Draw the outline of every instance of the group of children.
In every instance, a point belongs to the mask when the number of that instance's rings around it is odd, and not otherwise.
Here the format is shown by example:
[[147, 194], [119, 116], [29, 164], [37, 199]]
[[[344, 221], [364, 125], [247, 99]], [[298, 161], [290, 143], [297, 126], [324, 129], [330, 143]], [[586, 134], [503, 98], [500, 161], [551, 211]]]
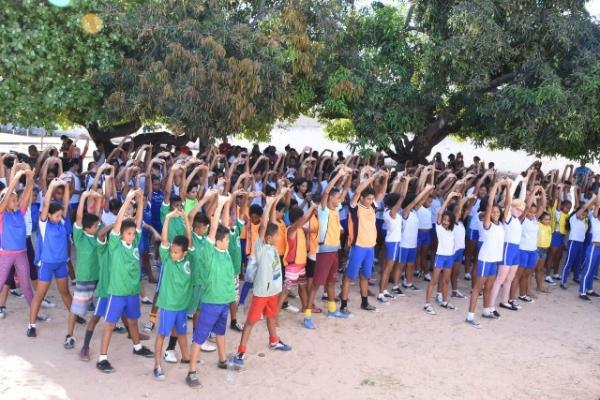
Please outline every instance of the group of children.
[[[535, 300], [529, 284], [534, 275], [538, 291], [546, 293], [557, 278], [566, 290], [570, 273], [579, 284], [579, 298], [600, 297], [592, 288], [600, 260], [600, 200], [595, 196], [598, 181], [590, 170], [568, 166], [560, 177], [557, 169], [544, 174], [538, 161], [512, 181], [477, 160], [467, 168], [460, 157], [451, 156], [447, 166], [437, 154], [431, 164], [387, 169], [380, 153], [368, 158], [303, 149], [300, 153], [290, 148], [279, 154], [271, 145], [264, 150], [225, 146], [192, 156], [187, 148], [159, 150], [148, 144], [134, 150], [132, 141], [127, 139], [81, 173], [80, 159], [58, 159], [58, 151], [50, 146], [31, 163], [20, 162], [19, 154], [0, 154], [0, 284], [0, 319], [6, 316], [7, 293], [17, 285], [30, 306], [27, 336], [33, 338], [38, 334], [37, 322], [49, 320], [39, 309], [53, 306], [45, 297], [53, 278], [69, 315], [64, 349], [75, 348], [75, 324], [88, 322], [79, 355], [82, 361], [90, 361], [90, 343], [97, 323], [104, 318], [100, 351], [95, 365], [101, 372], [114, 372], [108, 353], [113, 332], [127, 332], [133, 343], [133, 354], [154, 359], [153, 376], [160, 381], [166, 377], [160, 361], [178, 362], [175, 349], [179, 344], [182, 362], [189, 365], [186, 381], [192, 388], [201, 385], [196, 370], [200, 351], [217, 351], [219, 369], [242, 368], [253, 326], [265, 317], [271, 350], [291, 351], [277, 334], [279, 310], [300, 311], [287, 301], [297, 291], [301, 305], [303, 328], [316, 329], [313, 314], [324, 313], [315, 303], [320, 287], [324, 287], [328, 318], [348, 319], [350, 284], [358, 280], [361, 310], [376, 311], [369, 299], [375, 265], [380, 264], [377, 303], [385, 304], [408, 291], [418, 291], [413, 279], [420, 276], [427, 282], [424, 310], [427, 314], [437, 314], [432, 299], [447, 311], [455, 309], [449, 298], [467, 298], [457, 287], [463, 267], [472, 287], [466, 323], [479, 329], [475, 314], [478, 297], [483, 296], [483, 317], [493, 319], [501, 317], [495, 306], [514, 311]], [[236, 354], [228, 359], [225, 346], [227, 326], [242, 334]], [[138, 329], [142, 302], [153, 306], [142, 333]], [[244, 326], [238, 322], [238, 306], [252, 293]], [[141, 283], [144, 274], [158, 286], [151, 300]], [[156, 329], [154, 352], [140, 343]], [[192, 318], [192, 344], [188, 346], [187, 325]], [[152, 259], [159, 260], [159, 276], [155, 280]], [[561, 274], [558, 274], [565, 247], [567, 252]], [[344, 274], [336, 294], [339, 272]], [[68, 281], [76, 283], [72, 296]], [[89, 321], [84, 320], [88, 311], [94, 312]]]

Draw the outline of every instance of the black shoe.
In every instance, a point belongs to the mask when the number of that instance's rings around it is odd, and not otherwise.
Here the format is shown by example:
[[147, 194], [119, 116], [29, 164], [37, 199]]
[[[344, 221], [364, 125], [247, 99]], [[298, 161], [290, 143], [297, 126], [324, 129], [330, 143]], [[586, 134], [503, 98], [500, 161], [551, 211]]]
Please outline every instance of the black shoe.
[[495, 316], [493, 317], [500, 318], [501, 315], [500, 314], [497, 310], [495, 310], [491, 313]]
[[591, 298], [586, 294], [580, 294], [579, 297], [581, 300], [590, 301], [591, 301]]
[[193, 387], [197, 387], [201, 386], [201, 384], [196, 372], [192, 372], [194, 373], [188, 373], [186, 377], [186, 382], [188, 386]]
[[493, 313], [485, 314], [487, 313], [483, 313], [480, 315], [484, 318], [491, 319], [495, 319], [497, 318]]
[[133, 349], [133, 354], [145, 357], [150, 358], [154, 357], [154, 352], [151, 351], [151, 350], [144, 346], [142, 346], [140, 350], [137, 350]]
[[87, 323], [86, 319], [81, 317], [82, 316], [76, 316], [76, 322], [79, 324], [85, 324]]
[[96, 364], [97, 369], [105, 373], [111, 373], [115, 371], [114, 369], [108, 360], [101, 360], [103, 361], [98, 361]]
[[600, 294], [599, 294], [594, 291], [590, 291], [592, 292], [587, 292], [587, 295], [593, 297], [600, 297]]
[[218, 361], [218, 365], [217, 365], [219, 369], [228, 369], [228, 364], [227, 360], [223, 361]]
[[518, 308], [514, 305], [510, 303], [506, 304], [502, 302], [501, 301], [499, 305], [502, 309], [503, 308], [514, 311], [518, 311]]
[[573, 278], [573, 281], [578, 284], [580, 283], [580, 280], [577, 278]]
[[568, 288], [569, 287], [565, 284], [561, 283], [560, 286], [563, 290], [567, 290]]
[[399, 288], [394, 288], [391, 290], [391, 294], [393, 295], [402, 296], [404, 294], [400, 288], [398, 287]]
[[230, 329], [237, 332], [243, 332], [243, 326], [241, 326], [237, 321], [233, 322], [233, 320], [230, 324]]
[[366, 311], [376, 311], [377, 309], [376, 307], [368, 303], [367, 304], [361, 305], [361, 309], [365, 310]]
[[37, 327], [28, 327], [26, 332], [27, 336], [33, 338], [37, 337], [36, 328]]

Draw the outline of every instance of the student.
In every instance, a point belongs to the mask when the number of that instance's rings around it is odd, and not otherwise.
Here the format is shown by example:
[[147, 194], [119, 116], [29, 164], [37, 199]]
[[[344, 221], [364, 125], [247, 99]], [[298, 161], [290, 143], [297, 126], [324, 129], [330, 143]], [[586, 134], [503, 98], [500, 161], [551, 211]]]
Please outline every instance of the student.
[[231, 212], [230, 224], [226, 225], [230, 230], [228, 251], [232, 261], [234, 272], [234, 282], [236, 297], [234, 301], [230, 303], [230, 330], [242, 333], [243, 327], [237, 320], [237, 312], [238, 308], [237, 301], [237, 295], [239, 288], [239, 277], [241, 272], [242, 258], [242, 248], [240, 239], [241, 233], [244, 228], [244, 221], [238, 218], [238, 212], [236, 200], [240, 197], [242, 202], [247, 202], [247, 192], [239, 190], [233, 192], [231, 201], [226, 203], [224, 210], [224, 224]]
[[[562, 278], [557, 274], [558, 270], [558, 266], [560, 262], [564, 248], [564, 240], [567, 233], [566, 225], [569, 217], [569, 213], [572, 207], [571, 201], [567, 200], [560, 201], [560, 192], [554, 201], [552, 210], [555, 218], [555, 229], [552, 235], [552, 241], [545, 267], [546, 273], [545, 282], [552, 286], [556, 285], [555, 279], [558, 280]], [[559, 185], [559, 192], [563, 186], [564, 185]], [[560, 205], [557, 211], [556, 206], [560, 202]]]
[[[316, 209], [316, 204], [312, 203], [305, 213], [300, 207], [294, 206], [290, 209], [289, 214], [291, 224], [287, 230], [287, 234], [286, 253], [284, 259], [286, 266], [286, 276], [283, 290], [279, 304], [281, 309], [282, 303], [286, 300], [288, 291], [291, 287], [298, 286], [298, 292], [301, 302], [303, 311], [309, 308], [306, 284], [306, 268], [308, 249], [306, 237], [303, 227], [307, 222]], [[310, 329], [314, 329], [311, 318], [305, 318], [303, 323], [305, 328]]]
[[569, 240], [567, 244], [567, 254], [561, 276], [561, 281], [560, 286], [564, 289], [568, 288], [567, 279], [568, 281], [568, 276], [571, 271], [575, 274], [579, 266], [577, 263], [581, 259], [580, 254], [585, 253], [584, 243], [586, 238], [588, 212], [595, 204], [595, 195], [588, 202], [573, 213], [569, 218]]
[[593, 278], [597, 271], [600, 263], [600, 196], [596, 196], [594, 203], [594, 209], [590, 216], [591, 242], [588, 246], [580, 277], [579, 292], [579, 299], [586, 301], [591, 301], [590, 297], [600, 297], [598, 293], [593, 290]]
[[275, 245], [277, 239], [278, 229], [276, 225], [269, 222], [268, 216], [273, 206], [279, 202], [288, 189], [284, 187], [278, 197], [268, 197], [265, 212], [262, 218], [258, 237], [255, 244], [256, 266], [256, 274], [253, 281], [253, 297], [236, 356], [233, 360], [236, 366], [243, 367], [247, 345], [253, 327], [264, 314], [266, 318], [269, 335], [269, 346], [270, 350], [290, 351], [291, 347], [281, 341], [277, 333], [278, 298], [282, 288], [282, 269]]
[[483, 288], [484, 292], [484, 306], [483, 315], [488, 318], [495, 318], [493, 311], [489, 309], [489, 295], [496, 276], [497, 268], [498, 263], [502, 260], [502, 256], [504, 240], [504, 230], [500, 222], [501, 215], [501, 211], [499, 206], [493, 203], [498, 189], [508, 185], [509, 180], [502, 180], [495, 183], [491, 189], [485, 209], [482, 235], [483, 243], [479, 252], [477, 270], [473, 291], [470, 299], [469, 310], [465, 322], [476, 328], [480, 328], [480, 323], [474, 319], [474, 314], [479, 293]]
[[83, 318], [93, 302], [93, 295], [97, 285], [99, 269], [98, 264], [98, 256], [97, 251], [98, 245], [97, 233], [99, 229], [99, 217], [101, 210], [101, 202], [96, 200], [96, 208], [94, 214], [84, 213], [87, 199], [100, 199], [102, 196], [96, 192], [86, 191], [81, 196], [80, 201], [77, 206], [76, 219], [73, 229], [73, 243], [75, 247], [77, 256], [76, 261], [76, 285], [70, 310], [68, 325], [68, 331], [64, 346], [67, 350], [73, 348], [75, 344], [75, 339], [73, 336], [74, 328], [77, 316]]
[[[192, 294], [192, 259], [198, 256], [194, 247], [190, 248], [190, 226], [183, 210], [176, 209], [165, 216], [161, 238], [160, 254], [163, 264], [161, 280], [161, 290], [156, 303], [160, 311], [159, 326], [155, 343], [155, 361], [153, 373], [155, 379], [164, 380], [165, 376], [160, 363], [165, 336], [176, 335], [182, 352], [182, 363], [189, 362], [190, 358], [187, 343], [187, 310]], [[182, 218], [185, 224], [186, 236], [179, 235], [174, 237], [171, 243], [168, 238], [169, 226], [172, 220], [178, 217]]]
[[[105, 317], [105, 322], [101, 344], [101, 351], [96, 366], [101, 372], [108, 373], [115, 372], [108, 359], [108, 350], [115, 325], [123, 313], [126, 316], [130, 334], [133, 342], [133, 354], [149, 358], [154, 357], [154, 353], [140, 343], [137, 321], [140, 316], [140, 279], [139, 253], [137, 247], [141, 232], [143, 213], [143, 195], [140, 189], [129, 192], [124, 203], [119, 212], [109, 238], [109, 261], [110, 268], [107, 292], [109, 296]], [[135, 198], [137, 209], [135, 220], [124, 218], [127, 209]]]
[[[254, 253], [255, 249], [254, 244], [256, 242], [261, 219], [263, 215], [263, 207], [257, 204], [251, 204], [249, 208], [244, 207], [241, 215], [245, 215], [245, 239], [246, 271], [253, 271], [255, 267], [255, 258]], [[240, 295], [239, 304], [243, 305], [247, 296], [250, 292], [252, 285], [250, 274], [244, 274], [244, 283]], [[250, 203], [252, 198], [261, 197], [254, 194], [249, 196]]]
[[[71, 309], [72, 297], [68, 288], [68, 273], [67, 262], [69, 258], [69, 244], [67, 223], [65, 219], [67, 218], [69, 201], [68, 184], [56, 177], [50, 184], [44, 200], [43, 207], [40, 214], [39, 235], [37, 246], [40, 254], [36, 254], [40, 265], [38, 282], [35, 296], [31, 304], [30, 319], [27, 333], [27, 337], [37, 337], [35, 322], [43, 299], [46, 295], [53, 277], [55, 277], [58, 291], [67, 310]], [[60, 187], [65, 188], [62, 198], [63, 204], [51, 202], [55, 190]], [[64, 343], [65, 347], [70, 349], [70, 341], [68, 333]]]
[[[396, 268], [400, 258], [400, 244], [402, 236], [402, 223], [403, 219], [399, 212], [407, 192], [410, 179], [402, 177], [393, 190], [384, 197], [384, 204], [386, 209], [384, 212], [384, 222], [386, 229], [385, 248], [386, 246], [386, 260], [380, 281], [379, 293], [376, 299], [381, 303], [385, 304], [397, 296], [405, 296], [399, 286], [392, 288], [392, 293], [389, 293], [387, 289], [389, 282], [390, 273]], [[400, 187], [400, 193], [396, 192]]]
[[347, 307], [350, 282], [359, 279], [361, 302], [361, 309], [368, 311], [376, 311], [376, 307], [368, 303], [368, 281], [371, 277], [375, 255], [375, 248], [377, 235], [376, 226], [376, 217], [373, 202], [382, 200], [387, 185], [381, 185], [378, 194], [370, 186], [379, 178], [387, 180], [387, 172], [379, 171], [360, 183], [350, 203], [349, 237], [351, 245], [347, 268], [343, 279], [340, 310], [344, 314], [350, 314]]
[[[201, 345], [207, 340], [212, 331], [216, 336], [218, 359], [218, 368], [227, 369], [227, 361], [225, 349], [225, 334], [228, 320], [229, 304], [235, 300], [236, 295], [234, 283], [234, 270], [231, 257], [228, 251], [230, 229], [218, 222], [226, 203], [233, 199], [228, 196], [220, 196], [210, 223], [210, 230], [206, 239], [201, 242], [202, 248], [198, 249], [198, 256], [203, 267], [200, 271], [199, 276], [202, 289], [202, 303], [200, 307], [198, 323], [194, 330], [190, 362], [186, 382], [191, 387], [201, 386], [196, 370]], [[229, 218], [225, 217], [224, 222], [229, 225]]]
[[438, 244], [432, 279], [428, 284], [426, 291], [424, 311], [428, 314], [435, 315], [436, 313], [430, 302], [434, 289], [437, 285], [442, 274], [441, 288], [442, 298], [441, 306], [449, 310], [453, 310], [457, 307], [448, 302], [448, 287], [454, 263], [454, 237], [455, 215], [446, 211], [449, 204], [455, 197], [459, 202], [462, 197], [460, 193], [452, 192], [446, 198], [437, 216], [436, 232], [438, 240]]
[[[0, 192], [0, 288], [4, 287], [13, 266], [15, 267], [21, 289], [30, 307], [34, 296], [30, 279], [30, 268], [27, 256], [26, 230], [25, 215], [31, 201], [34, 172], [28, 169], [22, 169], [15, 173], [8, 186]], [[26, 179], [25, 189], [19, 199], [15, 189], [24, 175]], [[6, 317], [4, 303], [0, 310], [0, 319]], [[25, 167], [25, 164], [14, 164], [13, 169]], [[3, 159], [0, 155], [0, 163], [3, 163]]]
[[[476, 270], [478, 254], [479, 230], [480, 221], [479, 218], [480, 205], [482, 200], [488, 196], [488, 188], [485, 184], [487, 179], [491, 179], [496, 171], [492, 170], [487, 170], [476, 183], [472, 193], [474, 193], [477, 197], [470, 213], [467, 226], [467, 234], [465, 246], [465, 280], [470, 281], [472, 280], [473, 271]], [[468, 190], [467, 195], [472, 194]]]
[[454, 213], [456, 222], [453, 230], [454, 236], [454, 258], [451, 276], [452, 296], [454, 298], [465, 299], [466, 297], [458, 288], [458, 277], [463, 267], [463, 262], [466, 243], [466, 231], [465, 224], [476, 199], [476, 195], [471, 195], [467, 197], [463, 197], [454, 209]]

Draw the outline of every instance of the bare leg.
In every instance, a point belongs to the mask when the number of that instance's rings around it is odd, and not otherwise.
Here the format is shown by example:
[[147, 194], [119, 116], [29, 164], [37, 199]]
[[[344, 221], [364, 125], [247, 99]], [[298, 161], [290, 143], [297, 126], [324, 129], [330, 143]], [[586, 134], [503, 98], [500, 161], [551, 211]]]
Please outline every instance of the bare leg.
[[428, 284], [426, 290], [425, 304], [430, 304], [430, 302], [433, 292], [435, 286], [437, 285], [441, 270], [439, 268], [435, 268], [433, 272], [433, 275], [431, 280]]
[[490, 293], [491, 294], [490, 299], [489, 307], [495, 307], [497, 298], [499, 292], [501, 287], [507, 285], [507, 279], [510, 271], [510, 267], [505, 265], [500, 265], [498, 269], [497, 277], [493, 283]]
[[217, 335], [216, 337], [216, 341], [218, 357], [219, 361], [223, 362], [227, 361], [226, 355], [225, 340], [225, 336], [221, 335]]
[[30, 323], [35, 324], [40, 307], [43, 299], [47, 293], [50, 283], [45, 281], [38, 280], [38, 284], [33, 300], [31, 304], [30, 317]]

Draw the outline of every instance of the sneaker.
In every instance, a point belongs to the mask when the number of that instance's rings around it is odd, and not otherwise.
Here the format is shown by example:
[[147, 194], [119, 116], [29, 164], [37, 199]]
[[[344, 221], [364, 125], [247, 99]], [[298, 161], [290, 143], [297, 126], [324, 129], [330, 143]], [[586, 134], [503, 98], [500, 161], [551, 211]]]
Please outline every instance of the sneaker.
[[567, 290], [568, 288], [568, 284], [562, 283], [561, 282], [560, 286], [563, 290]]
[[114, 332], [118, 333], [123, 334], [127, 332], [127, 329], [121, 324], [117, 323], [113, 331]]
[[75, 347], [75, 343], [76, 341], [74, 337], [70, 335], [67, 335], [64, 342], [64, 348], [67, 349], [72, 349]]
[[390, 293], [396, 296], [404, 297], [405, 295], [399, 287], [397, 288], [393, 288]]
[[244, 364], [244, 358], [243, 354], [239, 353], [237, 355], [233, 357], [234, 368], [239, 369], [243, 368]]
[[593, 291], [589, 291], [586, 293], [588, 296], [595, 297], [600, 297], [600, 294], [599, 294], [596, 292], [592, 290]]
[[305, 317], [303, 321], [303, 324], [304, 328], [313, 330], [316, 329], [312, 320], [312, 318], [306, 317]]
[[561, 278], [562, 277], [558, 274], [553, 274], [552, 276], [553, 280], [560, 280]]
[[457, 308], [454, 305], [448, 302], [443, 302], [439, 305], [442, 307], [449, 310], [454, 310]]
[[269, 347], [272, 350], [277, 350], [286, 352], [292, 350], [292, 348], [284, 343], [280, 340], [278, 340], [280, 341], [274, 344], [270, 344]]
[[26, 333], [27, 337], [29, 337], [33, 338], [37, 337], [36, 327], [32, 327], [30, 325], [27, 329]]
[[521, 308], [521, 307], [517, 301], [513, 299], [511, 299], [510, 301], [509, 299], [509, 304], [518, 310], [522, 309]]
[[514, 311], [518, 311], [518, 308], [514, 305], [510, 303], [499, 302], [501, 303], [498, 305], [502, 308], [503, 308]]
[[239, 323], [236, 321], [232, 321], [230, 324], [230, 329], [237, 332], [243, 332], [243, 326]]
[[464, 299], [467, 297], [458, 290], [454, 290], [456, 291], [452, 291], [451, 297], [456, 298]]
[[544, 280], [547, 283], [552, 286], [555, 286], [556, 284], [556, 283], [551, 276], [546, 276]]
[[443, 297], [441, 293], [436, 293], [435, 300], [435, 301], [437, 304], [441, 304], [443, 301]]
[[155, 326], [155, 323], [150, 321], [149, 321], [145, 323], [143, 327], [143, 331], [147, 333], [151, 333], [153, 330]]
[[[151, 299], [150, 299], [146, 296], [141, 299], [141, 304], [146, 305], [152, 305], [152, 303], [153, 303]], [[161, 371], [162, 373], [162, 370]], [[164, 378], [164, 375], [163, 376]]]
[[420, 291], [420, 289], [413, 284], [411, 284], [404, 287], [407, 289], [409, 289], [413, 291]]
[[52, 308], [54, 308], [56, 305], [45, 298], [44, 298], [41, 303], [41, 305], [42, 307], [47, 309]]
[[301, 310], [299, 308], [293, 305], [289, 304], [288, 305], [285, 309], [287, 311], [293, 313], [297, 313]]
[[343, 319], [347, 319], [348, 317], [348, 315], [343, 313], [339, 310], [337, 310], [333, 312], [328, 312], [327, 317], [332, 318]]
[[323, 294], [321, 297], [321, 300], [324, 301], [328, 301], [328, 297], [327, 294]]
[[220, 369], [228, 369], [228, 362], [227, 360], [221, 361], [219, 359], [217, 366]]
[[[579, 297], [581, 300], [590, 301], [591, 301], [591, 298], [586, 294], [580, 294]], [[34, 327], [33, 329], [35, 329]]]
[[165, 379], [165, 375], [163, 372], [162, 368], [160, 366], [155, 368], [154, 367], [153, 372], [154, 378], [161, 381]]
[[166, 350], [163, 356], [163, 358], [166, 362], [171, 363], [177, 363], [177, 358], [175, 350]]
[[347, 316], [347, 318], [348, 316], [349, 318], [352, 313], [349, 311], [348, 307], [343, 307], [338, 311], [343, 314]]
[[368, 303], [364, 305], [361, 304], [361, 309], [366, 310], [364, 311], [369, 311], [373, 312], [377, 311], [377, 308], [374, 306]]
[[101, 360], [103, 361], [98, 361], [96, 365], [97, 369], [105, 373], [111, 373], [115, 371], [114, 369], [108, 360]]
[[49, 322], [51, 319], [48, 315], [44, 314], [38, 314], [36, 318], [37, 321], [42, 322]]
[[154, 352], [151, 351], [151, 350], [144, 346], [143, 346], [138, 350], [133, 349], [133, 354], [141, 356], [148, 358], [150, 358], [154, 357]]
[[484, 318], [491, 319], [497, 319], [497, 317], [491, 312], [484, 312], [480, 315]]
[[206, 352], [212, 352], [216, 351], [216, 346], [206, 342], [204, 342], [200, 347], [201, 351]]
[[413, 273], [413, 277], [418, 277], [419, 275], [419, 271], [414, 271]]
[[24, 296], [20, 290], [18, 289], [10, 289], [9, 291], [11, 295], [13, 295], [19, 298], [23, 298]]
[[0, 319], [4, 319], [6, 316], [6, 310], [5, 312], [6, 308], [4, 307], [0, 307]]
[[391, 294], [386, 291], [384, 291], [383, 296], [387, 299], [393, 300], [397, 298], [396, 297], [394, 294]]
[[192, 373], [188, 373], [186, 377], [186, 382], [189, 387], [197, 387], [201, 386], [201, 383], [198, 377], [196, 372]]
[[[208, 340], [209, 341], [213, 343], [217, 342], [216, 341], [216, 336], [212, 331], [209, 335]], [[262, 314], [261, 316], [261, 321], [262, 319]]]
[[464, 278], [467, 281], [471, 281], [472, 279], [472, 277], [470, 273], [465, 273]]
[[501, 315], [500, 314], [497, 310], [493, 310], [492, 313], [493, 314], [495, 318], [500, 318]]
[[81, 324], [85, 324], [87, 323], [86, 319], [80, 316], [76, 316], [76, 323]]
[[522, 301], [526, 302], [527, 303], [533, 303], [535, 302], [530, 296], [526, 295], [524, 296], [519, 296], [518, 298]]
[[382, 294], [381, 294], [377, 296], [377, 301], [378, 301], [382, 304], [388, 305], [391, 302]]
[[90, 352], [89, 348], [82, 348], [79, 353], [79, 359], [82, 361], [90, 361]]
[[436, 313], [432, 305], [430, 304], [426, 304], [423, 308], [423, 309], [427, 314], [432, 315], [436, 315]]
[[465, 319], [465, 322], [471, 326], [477, 329], [481, 329], [480, 323], [474, 319], [467, 319], [469, 318]]
[[430, 273], [426, 273], [428, 274], [425, 274], [423, 279], [428, 282], [430, 282], [432, 278]]

